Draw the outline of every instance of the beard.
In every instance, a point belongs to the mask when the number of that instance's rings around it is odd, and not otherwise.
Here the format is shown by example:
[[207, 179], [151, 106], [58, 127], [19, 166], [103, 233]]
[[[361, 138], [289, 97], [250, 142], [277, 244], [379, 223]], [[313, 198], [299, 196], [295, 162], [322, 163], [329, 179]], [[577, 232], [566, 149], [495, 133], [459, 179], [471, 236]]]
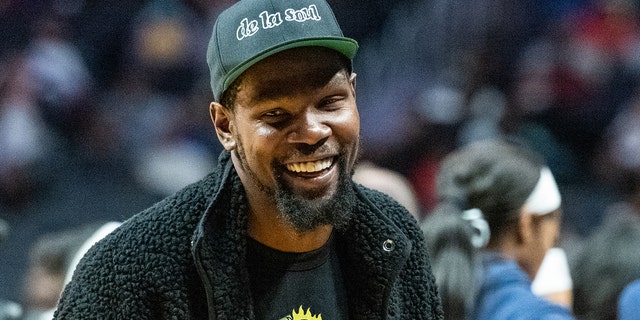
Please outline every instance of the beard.
[[337, 229], [341, 229], [345, 227], [353, 215], [353, 211], [356, 201], [356, 196], [351, 179], [352, 174], [348, 171], [344, 157], [340, 157], [338, 164], [340, 169], [338, 185], [334, 194], [330, 197], [307, 197], [297, 194], [278, 177], [275, 192], [272, 196], [272, 199], [276, 204], [282, 218], [290, 223], [297, 231], [301, 233], [310, 231], [322, 225], [331, 225]]
[[238, 143], [235, 151], [245, 171], [249, 177], [263, 192], [267, 193], [270, 198], [276, 205], [282, 219], [288, 223], [299, 233], [305, 233], [324, 225], [330, 225], [339, 230], [346, 227], [352, 217], [357, 197], [351, 178], [354, 171], [349, 169], [347, 157], [342, 152], [336, 161], [340, 171], [338, 185], [333, 195], [327, 196], [320, 194], [309, 194], [303, 195], [294, 191], [284, 180], [277, 170], [287, 170], [276, 164], [272, 165], [276, 183], [274, 189], [261, 183], [256, 173], [252, 171], [248, 164], [242, 143]]

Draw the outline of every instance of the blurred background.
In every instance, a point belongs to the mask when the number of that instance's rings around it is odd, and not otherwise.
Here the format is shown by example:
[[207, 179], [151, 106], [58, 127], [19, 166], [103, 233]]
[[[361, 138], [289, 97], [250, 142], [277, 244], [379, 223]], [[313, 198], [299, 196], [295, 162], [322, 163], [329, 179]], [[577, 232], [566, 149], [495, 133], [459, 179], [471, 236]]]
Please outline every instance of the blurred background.
[[[544, 155], [557, 179], [564, 197], [562, 241], [570, 256], [578, 251], [576, 246], [595, 232], [619, 202], [638, 204], [640, 159], [640, 1], [634, 0], [395, 0], [329, 0], [346, 35], [360, 41], [360, 50], [354, 62], [362, 124], [363, 160], [402, 175], [410, 184], [417, 203], [416, 218], [421, 220], [435, 204], [433, 180], [441, 158], [453, 149], [476, 139], [508, 135], [524, 140]], [[0, 0], [0, 300], [13, 301], [31, 310], [55, 307], [64, 260], [78, 246], [87, 226], [123, 220], [211, 171], [221, 149], [209, 120], [208, 106], [212, 98], [205, 52], [215, 16], [235, 0]], [[44, 253], [60, 258], [57, 265], [51, 256], [42, 267]]]

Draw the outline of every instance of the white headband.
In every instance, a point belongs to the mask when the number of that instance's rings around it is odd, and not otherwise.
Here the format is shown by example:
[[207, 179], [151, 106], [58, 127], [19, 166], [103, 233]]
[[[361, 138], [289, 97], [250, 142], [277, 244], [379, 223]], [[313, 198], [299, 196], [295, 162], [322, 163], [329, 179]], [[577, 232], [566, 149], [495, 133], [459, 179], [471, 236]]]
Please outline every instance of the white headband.
[[524, 208], [528, 211], [534, 214], [541, 215], [547, 214], [560, 208], [561, 202], [561, 196], [555, 181], [553, 175], [548, 167], [542, 167], [540, 173], [540, 177], [534, 189], [524, 204]]

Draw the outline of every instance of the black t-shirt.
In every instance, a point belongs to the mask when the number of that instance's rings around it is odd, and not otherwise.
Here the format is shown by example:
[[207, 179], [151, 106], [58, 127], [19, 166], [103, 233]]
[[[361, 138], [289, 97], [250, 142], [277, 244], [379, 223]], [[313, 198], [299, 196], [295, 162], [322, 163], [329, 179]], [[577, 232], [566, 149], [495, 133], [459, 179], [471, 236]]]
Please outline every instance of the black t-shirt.
[[347, 315], [345, 291], [343, 285], [341, 273], [332, 239], [319, 249], [310, 252], [298, 253], [282, 252], [266, 246], [249, 237], [247, 259], [256, 319], [271, 320], [279, 320], [286, 319], [290, 320], [315, 319], [329, 320], [346, 319]]

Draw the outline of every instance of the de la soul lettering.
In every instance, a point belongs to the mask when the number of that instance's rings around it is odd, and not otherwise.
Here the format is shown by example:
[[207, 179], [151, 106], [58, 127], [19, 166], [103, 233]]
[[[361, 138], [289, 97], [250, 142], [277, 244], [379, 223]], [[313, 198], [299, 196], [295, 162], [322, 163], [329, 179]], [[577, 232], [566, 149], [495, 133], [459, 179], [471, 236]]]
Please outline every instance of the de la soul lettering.
[[[270, 29], [278, 26], [282, 24], [283, 20], [281, 12], [271, 13], [267, 11], [263, 11], [259, 16], [260, 21], [256, 20], [249, 20], [248, 18], [244, 18], [237, 29], [236, 34], [238, 41], [254, 35], [262, 29]], [[319, 21], [321, 18], [315, 5], [311, 5], [308, 7], [297, 10], [289, 8], [284, 11], [284, 21], [301, 22], [312, 20]]]

